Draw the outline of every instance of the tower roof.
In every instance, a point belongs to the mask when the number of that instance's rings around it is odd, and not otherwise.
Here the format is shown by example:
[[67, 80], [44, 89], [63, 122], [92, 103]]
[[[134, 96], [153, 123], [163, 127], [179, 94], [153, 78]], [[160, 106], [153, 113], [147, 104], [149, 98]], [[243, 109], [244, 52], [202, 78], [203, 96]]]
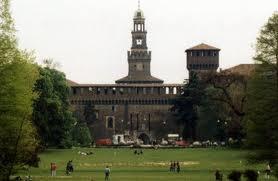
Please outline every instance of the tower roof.
[[200, 43], [202, 44], [197, 45], [186, 50], [186, 51], [197, 50], [215, 50], [220, 51], [220, 49], [204, 43]]
[[156, 84], [162, 84], [164, 81], [155, 77], [151, 76], [152, 75], [148, 75], [134, 76], [129, 75], [116, 81], [116, 83], [124, 83], [133, 84], [137, 83], [138, 84], [143, 83], [147, 84], [145, 83]]
[[144, 19], [144, 14], [142, 10], [140, 9], [136, 10], [136, 11], [134, 15], [134, 19]]

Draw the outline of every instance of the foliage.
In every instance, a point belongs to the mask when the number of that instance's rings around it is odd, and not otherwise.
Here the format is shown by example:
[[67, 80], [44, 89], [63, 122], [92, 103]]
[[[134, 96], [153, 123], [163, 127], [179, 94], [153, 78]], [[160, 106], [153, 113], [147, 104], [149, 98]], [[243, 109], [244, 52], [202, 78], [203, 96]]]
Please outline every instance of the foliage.
[[201, 103], [199, 107], [198, 108], [198, 122], [197, 129], [199, 140], [214, 140], [225, 141], [226, 137], [226, 122], [225, 117], [226, 119], [226, 113], [221, 102], [216, 101], [210, 98], [218, 91], [218, 90], [212, 87], [213, 86], [208, 86], [205, 90], [205, 95], [201, 101]]
[[262, 29], [260, 35], [257, 40], [257, 52], [255, 58], [254, 58], [257, 64], [255, 73], [250, 82], [248, 88], [247, 101], [248, 99], [247, 108], [247, 115], [246, 119], [247, 123], [247, 145], [251, 150], [247, 157], [248, 161], [252, 163], [261, 162], [267, 162], [273, 167], [277, 165], [278, 161], [278, 105], [278, 83], [277, 79], [278, 61], [278, 13], [274, 13], [267, 23]]
[[241, 172], [237, 171], [233, 170], [235, 171], [233, 171], [228, 175], [228, 179], [232, 181], [240, 181], [241, 179]]
[[36, 126], [43, 145], [47, 147], [70, 147], [72, 142], [70, 133], [73, 126], [75, 120], [70, 109], [69, 98], [69, 88], [64, 74], [53, 68], [49, 66], [43, 68], [39, 66], [40, 80], [39, 78], [35, 85], [35, 90], [39, 93], [39, 97], [34, 103], [34, 107], [33, 120]]
[[75, 146], [81, 146], [83, 147], [90, 146], [92, 142], [90, 131], [87, 125], [83, 123], [76, 123], [76, 124], [73, 128], [71, 133], [73, 142], [74, 147]]
[[179, 124], [184, 126], [183, 131], [183, 138], [186, 139], [196, 139], [196, 128], [198, 116], [197, 115], [197, 111], [198, 107], [201, 103], [202, 98], [204, 94], [204, 88], [201, 83], [200, 84], [199, 78], [196, 73], [192, 72], [191, 73], [189, 83], [185, 85], [182, 91], [181, 95], [176, 98], [173, 103], [175, 105], [170, 109], [175, 112], [175, 114]]
[[247, 180], [248, 181], [257, 181], [258, 177], [258, 173], [256, 171], [252, 170], [246, 170], [243, 174], [245, 178], [246, 176]]
[[13, 21], [9, 12], [10, 4], [9, 0], [0, 0], [0, 78], [1, 76], [0, 83], [0, 180], [9, 180], [10, 175], [16, 172], [20, 168], [26, 165], [31, 166], [37, 166], [39, 160], [38, 155], [38, 142], [36, 138], [36, 132], [32, 124], [31, 118], [32, 112], [32, 106], [33, 100], [37, 97], [33, 89], [34, 84], [38, 76], [37, 68], [34, 64], [34, 58], [32, 54], [21, 50], [18, 48]]
[[243, 127], [243, 119], [245, 115], [246, 96], [247, 82], [249, 76], [247, 75], [229, 71], [228, 70], [217, 73], [210, 72], [203, 75], [203, 81], [209, 86], [213, 87], [215, 90], [213, 94], [208, 94], [208, 96], [212, 102], [214, 101], [219, 107], [222, 111], [221, 119], [225, 122], [227, 122], [226, 131], [228, 136], [237, 139], [241, 140], [245, 135]]

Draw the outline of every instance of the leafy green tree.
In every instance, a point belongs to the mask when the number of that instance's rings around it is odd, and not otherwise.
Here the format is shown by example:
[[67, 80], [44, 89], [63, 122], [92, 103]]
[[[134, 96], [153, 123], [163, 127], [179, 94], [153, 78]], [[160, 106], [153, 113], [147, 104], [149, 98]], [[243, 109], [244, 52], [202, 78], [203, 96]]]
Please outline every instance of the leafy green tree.
[[204, 88], [197, 74], [193, 72], [191, 72], [189, 83], [185, 85], [182, 91], [181, 95], [178, 96], [174, 101], [174, 106], [170, 109], [176, 113], [174, 113], [177, 119], [178, 124], [183, 126], [183, 138], [186, 139], [190, 139], [195, 140], [196, 138], [196, 128], [198, 117], [198, 113], [197, 111], [202, 99], [204, 95]]
[[92, 142], [91, 135], [90, 131], [86, 123], [81, 122], [79, 123], [76, 122], [75, 126], [73, 128], [71, 133], [73, 142], [74, 147], [75, 146], [81, 146], [83, 147], [90, 146]]
[[34, 84], [38, 76], [37, 68], [34, 64], [34, 57], [29, 53], [18, 48], [13, 21], [13, 20], [9, 11], [10, 5], [9, 0], [0, 0], [0, 78], [0, 155], [0, 180], [10, 180], [10, 176], [23, 166], [37, 166], [39, 160], [38, 155], [38, 142], [36, 138], [36, 132], [32, 123], [31, 117], [32, 113], [32, 106], [33, 100], [37, 97], [33, 89]]
[[71, 146], [71, 130], [75, 121], [75, 120], [70, 109], [69, 98], [69, 87], [68, 87], [65, 75], [61, 72], [52, 67], [50, 62], [45, 68], [39, 67], [40, 79], [38, 79], [35, 85], [35, 89], [39, 94], [38, 100], [35, 100], [34, 105], [33, 120], [36, 126], [43, 145], [47, 147], [60, 147], [62, 148]]
[[257, 64], [255, 72], [248, 85], [247, 104], [247, 108], [246, 110], [247, 114], [246, 118], [247, 124], [247, 145], [251, 150], [247, 157], [250, 162], [268, 162], [273, 166], [277, 165], [278, 161], [278, 105], [278, 79], [277, 81], [278, 73], [278, 13], [276, 11], [268, 21], [261, 30], [260, 35], [257, 39], [256, 54], [254, 58]]

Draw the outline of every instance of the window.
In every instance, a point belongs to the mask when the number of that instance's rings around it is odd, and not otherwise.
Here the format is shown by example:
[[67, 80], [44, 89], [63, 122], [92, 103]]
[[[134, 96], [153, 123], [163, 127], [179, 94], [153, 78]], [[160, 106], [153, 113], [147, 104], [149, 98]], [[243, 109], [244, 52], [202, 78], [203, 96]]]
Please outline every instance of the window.
[[116, 90], [115, 86], [112, 90], [112, 94], [115, 95], [116, 94]]
[[72, 88], [73, 93], [74, 95], [78, 93], [77, 92], [76, 88]]
[[107, 128], [113, 128], [114, 126], [114, 121], [113, 117], [108, 117], [107, 120]]
[[112, 111], [115, 112], [116, 110], [116, 108], [113, 104], [112, 109]]
[[177, 88], [175, 86], [173, 89], [173, 94], [177, 94]]
[[101, 91], [100, 88], [97, 88], [97, 94], [100, 94]]
[[105, 87], [104, 92], [107, 96], [108, 92], [108, 89], [106, 88]]
[[124, 92], [123, 88], [120, 88], [120, 93], [122, 96]]
[[196, 55], [199, 56], [200, 56], [200, 52], [196, 52]]
[[166, 94], [169, 94], [169, 87], [166, 87]]

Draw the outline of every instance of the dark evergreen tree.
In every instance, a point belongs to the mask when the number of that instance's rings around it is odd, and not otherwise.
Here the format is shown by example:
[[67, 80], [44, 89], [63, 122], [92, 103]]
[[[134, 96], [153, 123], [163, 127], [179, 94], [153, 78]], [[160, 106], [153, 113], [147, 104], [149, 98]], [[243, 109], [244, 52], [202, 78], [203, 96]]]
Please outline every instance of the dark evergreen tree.
[[175, 112], [174, 113], [177, 119], [178, 124], [183, 126], [183, 135], [182, 135], [184, 139], [188, 139], [195, 140], [196, 138], [196, 128], [198, 117], [198, 112], [197, 114], [198, 107], [201, 103], [201, 101], [204, 95], [204, 87], [200, 80], [199, 79], [198, 75], [194, 72], [190, 72], [190, 79], [188, 84], [185, 84], [183, 89], [180, 95], [175, 99], [173, 103], [175, 105], [170, 109]]

